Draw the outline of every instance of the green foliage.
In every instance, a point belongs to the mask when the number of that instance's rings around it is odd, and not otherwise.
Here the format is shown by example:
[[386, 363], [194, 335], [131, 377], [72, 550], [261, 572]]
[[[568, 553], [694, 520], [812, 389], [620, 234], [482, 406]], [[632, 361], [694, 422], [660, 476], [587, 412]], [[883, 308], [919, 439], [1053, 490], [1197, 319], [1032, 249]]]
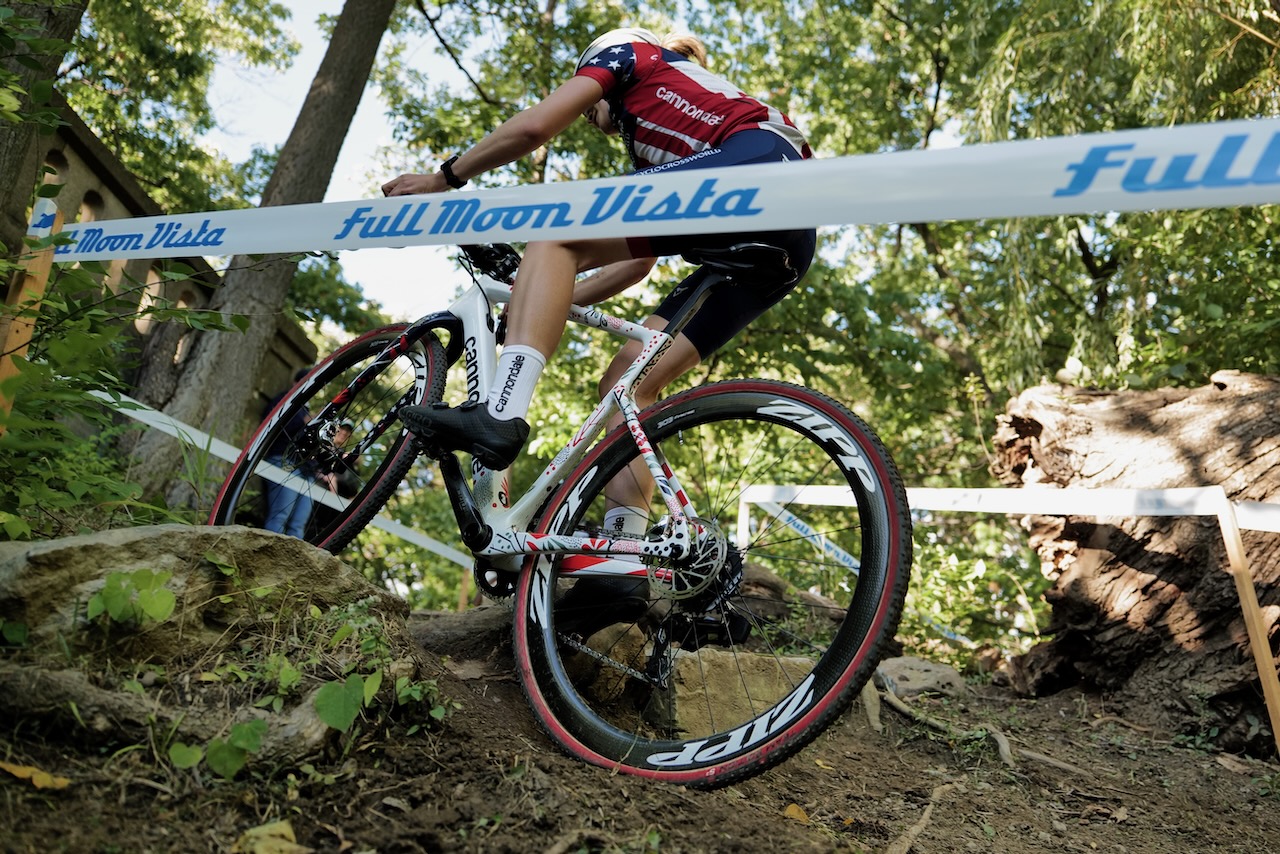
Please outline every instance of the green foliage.
[[[57, 114], [49, 105], [53, 87], [50, 80], [35, 80], [29, 90], [22, 85], [22, 77], [0, 63], [0, 122], [16, 124], [26, 122], [32, 122], [51, 130], [61, 122]], [[49, 38], [39, 29], [37, 20], [19, 15], [13, 7], [0, 7], [0, 57], [11, 58], [15, 63], [34, 70], [41, 70], [37, 58], [42, 55], [62, 54], [69, 46], [61, 40]]]
[[176, 604], [175, 594], [164, 586], [172, 576], [171, 572], [140, 569], [132, 572], [113, 572], [108, 575], [103, 588], [90, 597], [87, 604], [86, 616], [91, 622], [105, 616], [112, 624], [137, 627], [149, 622], [162, 622], [171, 615]]
[[287, 307], [302, 319], [318, 327], [326, 323], [357, 333], [387, 324], [389, 320], [377, 303], [367, 300], [359, 286], [346, 280], [339, 262], [332, 255], [317, 255], [302, 261], [290, 286]]
[[899, 637], [913, 649], [927, 652], [931, 658], [963, 667], [974, 650], [991, 646], [1013, 654], [1025, 652], [1040, 639], [1040, 629], [1048, 623], [1048, 610], [1042, 596], [1050, 581], [1037, 571], [1039, 560], [1025, 543], [1025, 533], [1001, 519], [937, 514], [918, 523], [915, 532], [915, 564]]
[[[26, 357], [15, 358], [19, 373], [4, 383], [3, 394], [15, 403], [7, 417], [0, 413], [5, 432], [0, 438], [0, 476], [7, 487], [0, 495], [0, 537], [7, 539], [48, 538], [130, 524], [197, 520], [195, 513], [140, 503], [140, 488], [130, 480], [126, 444], [135, 427], [122, 423], [103, 399], [118, 401], [140, 356], [138, 339], [131, 333], [135, 323], [144, 319], [228, 331], [240, 328], [244, 317], [225, 317], [217, 312], [179, 309], [155, 300], [138, 306], [146, 286], [126, 277], [111, 290], [100, 283], [107, 271], [101, 264], [57, 265], [43, 302], [0, 307], [4, 315], [36, 325]], [[166, 275], [176, 281], [188, 277], [188, 271], [173, 270]], [[32, 244], [36, 249], [61, 239], [55, 236]], [[0, 275], [12, 273], [17, 267], [0, 264]]]
[[[80, 116], [140, 180], [163, 208], [174, 212], [244, 207], [258, 192], [252, 167], [243, 172], [199, 143], [199, 135], [213, 128], [217, 117], [207, 101], [212, 71], [220, 56], [234, 57], [244, 68], [286, 66], [299, 48], [280, 26], [288, 11], [279, 3], [268, 0], [166, 0], [162, 2], [121, 3], [116, 0], [91, 0], [72, 51], [66, 55], [57, 85]], [[260, 151], [251, 162], [274, 158]]]
[[[397, 25], [395, 36], [438, 38], [436, 52], [452, 64], [456, 59], [474, 84], [456, 91], [441, 86], [414, 62], [403, 40], [393, 41], [376, 76], [392, 113], [403, 117], [396, 129], [397, 141], [408, 147], [400, 171], [432, 169], [441, 156], [464, 149], [510, 116], [545, 96], [571, 75], [576, 57], [595, 35], [624, 21], [638, 24], [648, 21], [661, 28], [661, 16], [648, 9], [637, 19], [642, 4], [630, 2], [560, 4], [550, 16], [539, 3], [525, 1], [495, 5], [469, 2], [442, 6], [429, 20], [413, 9]], [[521, 160], [478, 179], [480, 185], [539, 182], [555, 177], [572, 179], [619, 173], [627, 169], [627, 159], [619, 146], [583, 123], [577, 123], [548, 145], [546, 155]]]
[[1280, 773], [1273, 773], [1255, 778], [1252, 782], [1254, 789], [1258, 792], [1259, 796], [1276, 799], [1280, 799]]
[[[435, 680], [418, 681], [398, 675], [389, 692], [382, 692], [383, 682], [393, 663], [388, 642], [380, 619], [369, 609], [370, 602], [361, 602], [321, 614], [313, 612], [317, 634], [329, 637], [324, 645], [330, 653], [342, 655], [341, 678], [326, 681], [316, 693], [314, 704], [318, 716], [330, 727], [344, 733], [350, 731], [362, 709], [375, 708], [383, 702], [383, 710], [408, 705], [423, 705], [430, 718], [440, 721], [447, 713], [450, 705], [441, 700]], [[379, 699], [381, 693], [390, 693], [389, 704]]]
[[0, 618], [0, 640], [5, 645], [17, 647], [25, 646], [28, 636], [28, 628], [25, 622]]
[[[224, 601], [241, 597], [256, 612], [254, 637], [243, 639], [240, 656], [220, 655], [209, 670], [186, 675], [192, 685], [219, 684], [247, 699], [244, 704], [260, 710], [253, 719], [230, 725], [226, 734], [194, 745], [174, 738], [175, 729], [155, 737], [155, 754], [177, 770], [198, 769], [202, 763], [221, 778], [231, 780], [250, 765], [279, 716], [306, 695], [321, 722], [345, 734], [349, 745], [358, 737], [357, 720], [370, 729], [388, 725], [393, 715], [405, 713], [420, 720], [407, 727], [407, 735], [443, 718], [456, 706], [441, 697], [435, 680], [419, 680], [403, 673], [404, 662], [394, 661], [384, 625], [370, 599], [325, 611], [304, 601], [305, 594], [246, 586], [236, 565], [214, 552], [204, 555], [218, 575], [229, 582], [231, 592], [222, 597]], [[150, 579], [148, 570], [110, 575], [103, 593], [120, 589], [125, 595], [108, 594], [96, 608], [115, 617], [116, 599], [146, 602], [142, 594], [167, 580], [167, 572]], [[155, 679], [127, 679], [125, 687], [143, 694]], [[313, 782], [324, 782], [324, 776], [303, 765]], [[384, 690], [384, 680], [395, 671], [395, 682]], [[167, 619], [169, 614], [154, 613], [155, 619]]]
[[[250, 755], [259, 751], [268, 727], [267, 721], [258, 719], [251, 721], [233, 724], [227, 739], [215, 738], [210, 741], [205, 752], [205, 759], [211, 770], [227, 780], [233, 779], [247, 763]], [[190, 761], [194, 755], [192, 747], [179, 751], [179, 758], [184, 761]]]

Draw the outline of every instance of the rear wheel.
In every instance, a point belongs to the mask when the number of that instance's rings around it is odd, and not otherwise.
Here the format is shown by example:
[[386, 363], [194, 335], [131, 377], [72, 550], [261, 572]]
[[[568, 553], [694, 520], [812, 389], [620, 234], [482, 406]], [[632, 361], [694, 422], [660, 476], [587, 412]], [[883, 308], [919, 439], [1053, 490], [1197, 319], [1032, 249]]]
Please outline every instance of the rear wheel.
[[[517, 588], [516, 653], [524, 688], [546, 730], [568, 752], [588, 762], [655, 779], [706, 787], [724, 785], [759, 772], [800, 750], [844, 710], [875, 670], [884, 643], [894, 635], [907, 590], [911, 560], [911, 523], [901, 479], [882, 444], [868, 426], [839, 403], [802, 387], [767, 381], [731, 381], [695, 389], [658, 404], [642, 416], [648, 437], [677, 475], [699, 518], [692, 556], [676, 561], [653, 560], [605, 577], [584, 577], [593, 561], [582, 556], [533, 555]], [[605, 485], [639, 455], [630, 436], [620, 430], [606, 438], [552, 496], [540, 523], [542, 532], [568, 533], [602, 531]], [[745, 490], [772, 485], [771, 493]]]
[[[309, 501], [310, 512], [299, 509], [299, 518], [305, 517], [302, 539], [335, 553], [346, 547], [382, 508], [404, 478], [417, 455], [413, 440], [395, 415], [403, 406], [441, 400], [445, 382], [445, 349], [431, 332], [389, 361], [371, 381], [357, 388], [352, 382], [408, 329], [403, 324], [372, 331], [333, 352], [287, 394], [258, 428], [227, 477], [208, 520], [212, 525], [245, 524], [266, 527], [273, 504], [278, 512], [281, 502]], [[340, 429], [345, 423], [352, 429], [349, 437]], [[278, 523], [271, 529], [285, 531]]]

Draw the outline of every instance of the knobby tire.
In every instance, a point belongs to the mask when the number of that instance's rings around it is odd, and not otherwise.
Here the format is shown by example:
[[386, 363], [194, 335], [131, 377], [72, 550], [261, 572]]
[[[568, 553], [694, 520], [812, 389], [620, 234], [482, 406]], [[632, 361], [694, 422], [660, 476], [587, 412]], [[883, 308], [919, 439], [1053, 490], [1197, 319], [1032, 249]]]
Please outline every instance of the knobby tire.
[[[641, 416], [651, 443], [667, 458], [708, 531], [720, 531], [719, 542], [738, 543], [739, 497], [745, 487], [758, 483], [838, 487], [857, 501], [850, 507], [784, 501], [753, 513], [743, 548], [731, 547], [728, 566], [741, 558], [741, 581], [728, 570], [699, 591], [695, 575], [685, 578], [679, 565], [652, 564], [649, 579], [581, 579], [572, 573], [582, 562], [550, 554], [529, 557], [516, 590], [515, 651], [522, 684], [543, 727], [564, 750], [583, 761], [645, 777], [707, 789], [750, 777], [790, 757], [824, 730], [849, 704], [871, 676], [900, 619], [912, 561], [911, 522], [901, 478], [879, 439], [863, 421], [831, 398], [791, 384], [760, 380], [734, 380], [693, 389], [659, 403]], [[631, 436], [619, 429], [605, 438], [554, 492], [538, 522], [539, 532], [567, 534], [600, 531], [605, 507], [604, 486], [638, 454]]]
[[[303, 540], [336, 554], [346, 547], [369, 523], [395, 493], [418, 455], [414, 442], [394, 413], [403, 406], [441, 400], [445, 383], [445, 352], [433, 333], [426, 334], [362, 388], [351, 387], [350, 382], [409, 327], [406, 323], [373, 330], [333, 352], [287, 393], [260, 424], [226, 478], [208, 519], [211, 525], [247, 524], [262, 527], [266, 511], [265, 480], [258, 474], [269, 456], [281, 458], [280, 467], [288, 472], [288, 489], [315, 498], [328, 489], [316, 481], [315, 473], [327, 469], [349, 470], [348, 480], [359, 485], [342, 510], [317, 504], [307, 523]], [[349, 419], [356, 425], [351, 437], [339, 448], [332, 439], [339, 422]], [[326, 404], [338, 398], [344, 389], [348, 390], [331, 418], [322, 424], [315, 420]], [[308, 422], [305, 430], [290, 436], [290, 427], [300, 417]], [[357, 457], [334, 462], [355, 448], [361, 449]]]

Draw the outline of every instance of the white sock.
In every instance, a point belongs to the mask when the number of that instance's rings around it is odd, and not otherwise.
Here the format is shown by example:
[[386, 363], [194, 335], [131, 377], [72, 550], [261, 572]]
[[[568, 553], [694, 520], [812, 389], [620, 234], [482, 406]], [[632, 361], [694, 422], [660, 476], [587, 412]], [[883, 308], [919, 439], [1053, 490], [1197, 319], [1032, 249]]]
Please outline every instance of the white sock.
[[[641, 535], [648, 531], [648, 513], [643, 508], [627, 506], [617, 506], [606, 511], [603, 524], [604, 532], [608, 535], [626, 534], [633, 535]], [[632, 562], [640, 562], [639, 556], [623, 555], [615, 559]]]
[[641, 535], [647, 532], [649, 525], [647, 511], [643, 508], [627, 506], [617, 506], [606, 511], [603, 522], [606, 533], [615, 534]]
[[545, 358], [533, 348], [521, 344], [504, 347], [499, 358], [493, 382], [486, 400], [488, 412], [500, 421], [526, 417], [529, 409], [534, 390], [546, 363]]

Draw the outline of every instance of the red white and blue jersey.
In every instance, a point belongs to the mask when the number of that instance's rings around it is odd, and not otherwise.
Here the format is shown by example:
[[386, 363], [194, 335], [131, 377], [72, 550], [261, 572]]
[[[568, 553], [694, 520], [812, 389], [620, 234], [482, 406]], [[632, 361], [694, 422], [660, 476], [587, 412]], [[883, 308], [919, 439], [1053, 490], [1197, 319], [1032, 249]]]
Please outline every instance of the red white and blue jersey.
[[754, 98], [680, 54], [643, 42], [608, 45], [584, 60], [577, 75], [586, 76], [600, 83], [610, 104], [614, 122], [622, 134], [636, 169], [665, 164], [718, 146], [728, 137], [741, 130], [762, 129], [776, 134], [788, 142], [803, 159], [813, 156], [805, 139], [789, 118], [774, 108]]

